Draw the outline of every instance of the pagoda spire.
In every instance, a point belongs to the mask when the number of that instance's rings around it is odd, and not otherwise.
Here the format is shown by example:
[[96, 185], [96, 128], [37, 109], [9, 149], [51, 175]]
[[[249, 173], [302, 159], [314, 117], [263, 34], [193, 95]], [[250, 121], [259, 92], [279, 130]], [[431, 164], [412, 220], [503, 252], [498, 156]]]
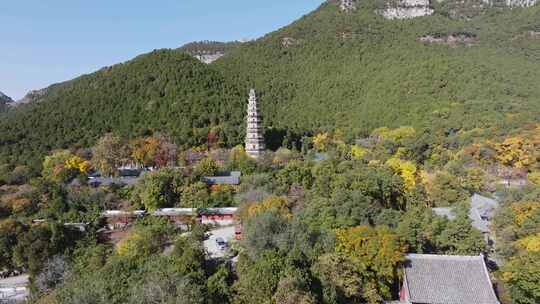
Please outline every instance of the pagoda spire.
[[265, 148], [263, 130], [261, 116], [259, 115], [258, 104], [255, 89], [250, 89], [247, 117], [247, 123], [246, 136], [245, 149], [248, 155], [252, 157], [257, 158], [264, 152]]

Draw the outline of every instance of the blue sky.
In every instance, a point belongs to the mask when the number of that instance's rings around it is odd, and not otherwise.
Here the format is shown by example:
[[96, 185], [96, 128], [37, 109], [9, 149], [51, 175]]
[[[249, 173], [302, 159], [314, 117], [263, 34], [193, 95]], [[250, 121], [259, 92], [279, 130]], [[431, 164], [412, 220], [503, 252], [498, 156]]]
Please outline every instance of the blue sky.
[[42, 88], [54, 83], [71, 79], [79, 75], [92, 72], [102, 67], [125, 61], [145, 52], [160, 48], [175, 48], [192, 41], [207, 40], [225, 41], [256, 38], [286, 25], [319, 6], [323, 0], [276, 0], [268, 1], [228, 0], [68, 0], [0, 0], [0, 91], [16, 99], [20, 98], [29, 90]]

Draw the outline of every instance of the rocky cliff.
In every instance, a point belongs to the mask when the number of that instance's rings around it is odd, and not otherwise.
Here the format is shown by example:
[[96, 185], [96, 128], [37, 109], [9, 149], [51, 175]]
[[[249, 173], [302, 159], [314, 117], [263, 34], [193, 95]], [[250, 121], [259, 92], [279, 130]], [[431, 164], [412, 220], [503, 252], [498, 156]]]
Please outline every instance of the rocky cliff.
[[8, 96], [1, 92], [0, 93], [0, 103], [6, 104], [14, 102], [13, 101], [13, 99], [12, 99]]
[[194, 42], [184, 45], [180, 49], [194, 57], [204, 63], [209, 64], [217, 60], [241, 44], [241, 42], [236, 41], [230, 42], [204, 41]]
[[388, 3], [387, 6], [381, 13], [385, 18], [390, 19], [406, 19], [424, 16], [431, 15], [434, 11], [431, 6], [430, 0], [400, 0], [394, 3]]
[[[449, 8], [448, 15], [452, 17], [470, 17], [471, 10], [477, 12], [492, 7], [506, 8], [529, 7], [536, 5], [540, 0], [469, 0], [465, 1], [453, 0], [383, 0], [378, 4], [383, 7], [376, 12], [388, 19], [407, 19], [431, 15], [436, 12], [435, 6]], [[361, 4], [362, 0], [346, 0], [332, 1], [329, 2], [337, 2], [341, 10], [345, 12], [352, 12]]]
[[27, 93], [22, 99], [17, 101], [17, 104], [22, 104], [34, 102], [38, 102], [44, 98], [47, 94], [49, 90], [48, 88], [44, 88], [44, 89], [37, 90], [33, 90]]
[[1, 92], [0, 93], [0, 113], [4, 112], [8, 109], [9, 105], [13, 103], [13, 100], [9, 97]]

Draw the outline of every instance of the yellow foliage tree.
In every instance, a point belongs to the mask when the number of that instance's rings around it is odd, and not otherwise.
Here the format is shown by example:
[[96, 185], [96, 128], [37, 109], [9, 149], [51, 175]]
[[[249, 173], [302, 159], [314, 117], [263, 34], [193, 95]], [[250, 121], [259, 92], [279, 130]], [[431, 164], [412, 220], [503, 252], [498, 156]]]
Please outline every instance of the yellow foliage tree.
[[537, 209], [540, 208], [540, 203], [538, 202], [531, 201], [528, 201], [524, 202], [520, 202], [512, 204], [511, 209], [513, 213], [514, 217], [514, 223], [519, 227], [521, 227], [526, 220], [532, 216]]
[[364, 159], [364, 158], [369, 152], [367, 149], [360, 147], [356, 145], [352, 145], [354, 146], [351, 146], [351, 155], [353, 159], [355, 159], [359, 160]]
[[42, 167], [42, 176], [47, 179], [58, 182], [65, 182], [75, 177], [78, 173], [87, 174], [91, 167], [91, 163], [85, 160], [80, 157], [73, 154], [68, 150], [59, 150], [45, 157]]
[[84, 174], [88, 173], [91, 167], [91, 165], [89, 161], [85, 160], [78, 156], [74, 156], [65, 161], [65, 166], [66, 168], [76, 170], [83, 174]]
[[384, 139], [382, 140], [387, 140], [392, 141], [399, 144], [403, 144], [404, 140], [414, 137], [416, 133], [415, 129], [411, 127], [404, 126], [396, 129], [390, 129], [386, 127], [379, 128], [373, 131], [372, 135]]
[[119, 242], [117, 246], [116, 251], [119, 256], [126, 257], [131, 259], [135, 259], [142, 256], [146, 256], [150, 250], [148, 245], [149, 243], [146, 239], [144, 235], [137, 231], [132, 231], [128, 236]]
[[534, 184], [538, 186], [540, 186], [540, 171], [536, 172], [530, 173], [528, 177], [530, 181]]
[[327, 131], [323, 133], [317, 134], [313, 139], [313, 143], [315, 148], [319, 151], [326, 151], [328, 148], [332, 140], [330, 135]]
[[131, 143], [132, 155], [133, 159], [140, 165], [145, 166], [154, 166], [155, 157], [157, 153], [160, 146], [160, 140], [155, 137], [146, 137], [148, 138], [138, 139]]
[[497, 153], [496, 159], [505, 165], [514, 167], [519, 168], [525, 168], [532, 164], [532, 155], [534, 147], [531, 143], [520, 136], [516, 136], [505, 139], [502, 143], [495, 144], [495, 149]]
[[379, 226], [375, 228], [365, 225], [346, 229], [338, 229], [336, 232], [336, 251], [348, 257], [357, 266], [357, 271], [363, 275], [369, 285], [376, 286], [377, 293], [384, 298], [390, 295], [391, 286], [394, 282], [397, 276], [397, 265], [404, 260], [405, 247], [399, 239], [399, 237], [386, 226]]
[[258, 215], [265, 212], [270, 211], [276, 212], [281, 215], [287, 218], [293, 217], [291, 211], [288, 205], [287, 199], [285, 197], [275, 196], [271, 196], [258, 203], [253, 205], [248, 208], [248, 216], [251, 217]]
[[540, 252], [540, 233], [535, 234], [537, 235], [532, 235], [521, 239], [517, 241], [519, 247], [526, 251], [530, 253], [536, 253]]
[[415, 187], [416, 183], [416, 177], [418, 169], [414, 163], [409, 161], [402, 160], [394, 157], [389, 159], [386, 163], [387, 166], [393, 169], [393, 170], [397, 175], [401, 176], [404, 181], [405, 191], [409, 192]]

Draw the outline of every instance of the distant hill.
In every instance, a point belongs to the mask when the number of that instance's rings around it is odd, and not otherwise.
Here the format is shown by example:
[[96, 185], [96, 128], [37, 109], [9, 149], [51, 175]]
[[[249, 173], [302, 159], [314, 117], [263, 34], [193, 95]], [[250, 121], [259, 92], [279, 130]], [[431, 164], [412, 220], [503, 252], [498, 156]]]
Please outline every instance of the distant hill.
[[[231, 146], [242, 142], [245, 105], [248, 89], [252, 87], [258, 90], [265, 126], [281, 134], [288, 132], [293, 136], [340, 128], [348, 139], [365, 135], [376, 127], [409, 125], [419, 128], [428, 128], [445, 136], [476, 128], [488, 129], [494, 134], [505, 134], [527, 122], [540, 121], [540, 6], [510, 9], [469, 6], [457, 1], [433, 5], [433, 15], [403, 20], [386, 20], [380, 12], [384, 4], [367, 0], [356, 2], [355, 9], [344, 11], [339, 7], [340, 1], [325, 2], [321, 7], [290, 25], [254, 41], [228, 46], [217, 43], [194, 43], [177, 50], [157, 51], [50, 88], [40, 102], [19, 107], [0, 122], [0, 161], [37, 163], [48, 150], [63, 147], [92, 145], [99, 136], [111, 131], [132, 137], [154, 131], [164, 131], [183, 147], [204, 143], [210, 129], [217, 130], [224, 144]], [[209, 66], [192, 58], [193, 54], [222, 52], [227, 54]]]

